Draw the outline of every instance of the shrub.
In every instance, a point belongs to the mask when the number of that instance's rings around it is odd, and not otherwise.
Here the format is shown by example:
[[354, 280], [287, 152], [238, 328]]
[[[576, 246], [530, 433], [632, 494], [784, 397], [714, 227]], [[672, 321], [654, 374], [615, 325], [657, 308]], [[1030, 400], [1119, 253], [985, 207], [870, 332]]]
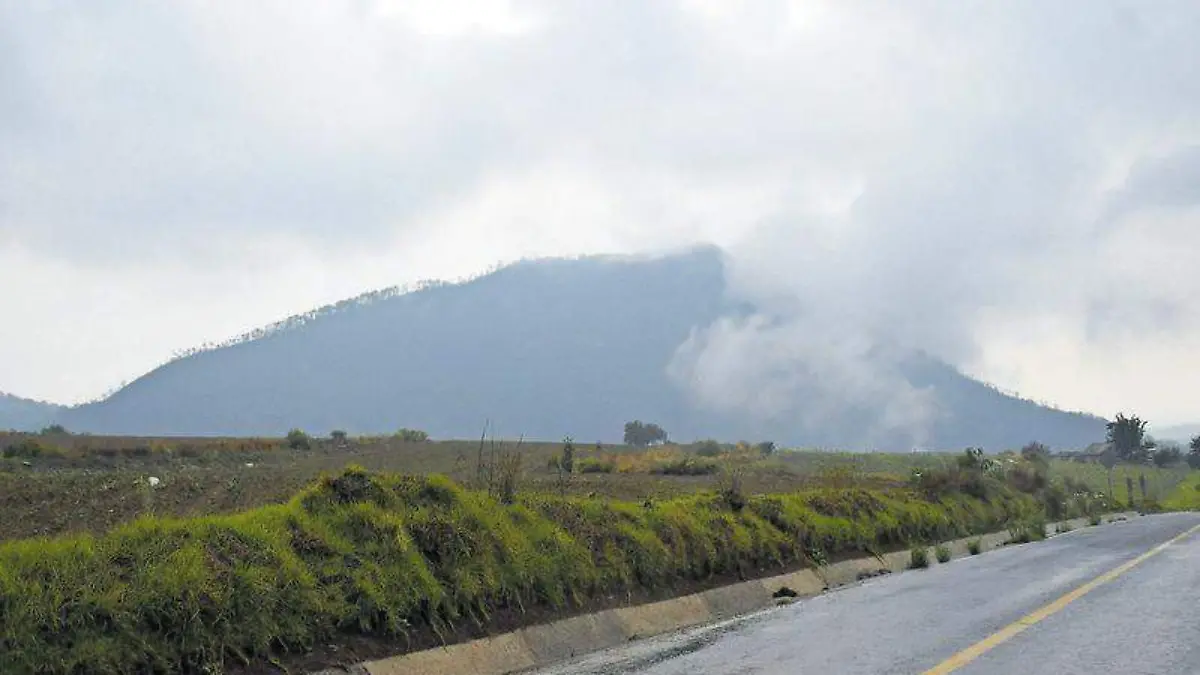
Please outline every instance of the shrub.
[[979, 537], [968, 541], [967, 546], [969, 554], [973, 556], [978, 555], [982, 552], [982, 541]]
[[717, 473], [719, 469], [718, 463], [709, 459], [701, 459], [693, 457], [682, 457], [682, 458], [664, 461], [656, 464], [650, 468], [650, 473], [660, 475], [677, 475], [684, 476], [709, 475]]
[[917, 546], [910, 549], [910, 569], [923, 569], [929, 566], [928, 552], [926, 547], [922, 546]]
[[694, 444], [694, 452], [697, 456], [709, 458], [717, 457], [721, 455], [723, 451], [721, 444], [717, 441], [712, 439], [707, 439]]
[[33, 437], [27, 437], [6, 446], [1, 454], [6, 458], [32, 459], [45, 456], [52, 457], [60, 457], [65, 455], [64, 449]]
[[1094, 514], [1089, 517], [1089, 525], [1094, 527], [1095, 526], [1099, 526], [1102, 522], [1102, 516], [1098, 514]]
[[295, 450], [306, 450], [311, 448], [311, 440], [309, 435], [301, 429], [295, 428], [289, 431], [286, 436], [286, 443], [289, 448]]
[[741, 474], [734, 473], [730, 476], [728, 481], [722, 488], [720, 492], [721, 497], [727, 507], [732, 511], [736, 513], [741, 511], [747, 505], [747, 498], [742, 488]]
[[1037, 516], [1018, 521], [1009, 527], [1010, 540], [1009, 543], [1027, 543], [1044, 540], [1046, 536], [1046, 524], [1044, 518]]
[[348, 439], [348, 435], [346, 431], [338, 429], [330, 432], [330, 438], [337, 446], [345, 445]]
[[587, 457], [576, 460], [575, 465], [577, 472], [583, 474], [606, 473], [613, 473], [616, 469], [616, 463], [612, 459], [602, 458], [593, 458]]
[[430, 438], [428, 433], [424, 431], [415, 429], [401, 428], [394, 436], [404, 443], [423, 443], [429, 441]]
[[951, 558], [951, 552], [948, 546], [944, 544], [940, 544], [935, 547], [935, 555], [938, 562], [943, 564], [949, 562]]
[[573, 472], [575, 464], [575, 449], [572, 437], [565, 437], [562, 452], [560, 457], [559, 466], [565, 473], [569, 474]]

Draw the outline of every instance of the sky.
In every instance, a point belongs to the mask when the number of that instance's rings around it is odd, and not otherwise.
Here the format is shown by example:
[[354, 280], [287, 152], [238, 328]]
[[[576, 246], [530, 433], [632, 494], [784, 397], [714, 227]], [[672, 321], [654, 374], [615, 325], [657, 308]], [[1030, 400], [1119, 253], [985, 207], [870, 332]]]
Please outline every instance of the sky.
[[731, 293], [757, 301], [784, 321], [712, 326], [722, 350], [746, 359], [819, 360], [853, 345], [887, 340], [931, 353], [1021, 396], [1109, 416], [1122, 409], [1166, 425], [1200, 420], [1194, 394], [1200, 387], [1200, 208], [1200, 5], [1193, 2], [1063, 2], [635, 1], [282, 0], [253, 2], [0, 2], [0, 333], [0, 391], [67, 404], [91, 399], [169, 359], [172, 354], [369, 290], [426, 279], [458, 279], [522, 257], [665, 251], [698, 243], [714, 243], [728, 253]]

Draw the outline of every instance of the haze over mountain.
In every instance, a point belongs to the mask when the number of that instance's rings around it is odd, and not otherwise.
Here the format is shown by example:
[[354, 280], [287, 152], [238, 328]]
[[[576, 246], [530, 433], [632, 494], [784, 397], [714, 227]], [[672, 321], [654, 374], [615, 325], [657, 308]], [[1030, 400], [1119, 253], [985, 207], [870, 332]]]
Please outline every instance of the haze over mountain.
[[1081, 447], [1104, 436], [1104, 420], [1091, 416], [1061, 412], [1003, 394], [922, 353], [883, 343], [813, 347], [800, 336], [777, 331], [787, 323], [729, 295], [721, 252], [710, 247], [655, 259], [602, 257], [525, 261], [465, 283], [438, 285], [405, 294], [347, 303], [245, 341], [179, 358], [145, 375], [102, 401], [66, 410], [58, 419], [71, 430], [128, 434], [280, 434], [295, 426], [318, 434], [341, 428], [353, 433], [390, 432], [402, 427], [422, 428], [439, 438], [477, 436], [489, 419], [500, 436], [619, 441], [624, 423], [635, 418], [662, 424], [675, 438], [770, 439], [791, 445], [907, 450], [913, 447], [955, 448], [973, 444], [999, 450], [1036, 439], [1057, 447]]
[[14, 429], [19, 430], [36, 430], [44, 427], [49, 424], [64, 410], [63, 406], [23, 398], [0, 392], [0, 430]]

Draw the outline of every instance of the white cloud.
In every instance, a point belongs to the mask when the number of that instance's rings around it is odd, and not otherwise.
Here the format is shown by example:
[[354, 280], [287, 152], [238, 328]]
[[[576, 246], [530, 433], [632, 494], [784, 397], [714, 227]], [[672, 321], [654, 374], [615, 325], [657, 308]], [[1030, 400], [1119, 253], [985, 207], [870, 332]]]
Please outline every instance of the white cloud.
[[0, 4], [0, 280], [0, 311], [38, 329], [0, 334], [0, 389], [63, 400], [90, 396], [155, 364], [171, 352], [363, 290], [428, 277], [455, 277], [521, 256], [662, 249], [694, 241], [716, 241], [732, 254], [736, 290], [815, 342], [801, 355], [779, 333], [749, 334], [720, 344], [772, 345], [794, 365], [825, 353], [817, 345], [877, 343], [882, 337], [933, 352], [1010, 390], [1106, 414], [1127, 406], [1163, 422], [1190, 419], [1189, 393], [1200, 384], [1198, 290], [1187, 270], [1199, 251], [1200, 89], [1192, 69], [1200, 10], [1192, 3], [1015, 2], [969, 7], [946, 3], [764, 2], [759, 3], [419, 2], [345, 0], [341, 2]]

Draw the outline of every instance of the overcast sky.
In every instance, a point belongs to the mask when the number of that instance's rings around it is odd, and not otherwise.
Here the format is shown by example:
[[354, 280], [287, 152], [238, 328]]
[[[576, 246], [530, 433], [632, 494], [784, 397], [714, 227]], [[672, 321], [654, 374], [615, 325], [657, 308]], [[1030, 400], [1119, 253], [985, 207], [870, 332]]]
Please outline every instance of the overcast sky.
[[1129, 409], [1162, 424], [1200, 419], [1200, 92], [1200, 4], [1193, 2], [759, 2], [345, 0], [254, 2], [0, 2], [0, 390], [65, 403], [91, 398], [188, 348], [370, 289], [428, 278], [456, 278], [522, 256], [661, 250], [697, 242], [715, 242], [731, 254], [734, 291], [790, 313], [838, 344], [843, 335], [889, 335], [1022, 395], [1107, 415]]

